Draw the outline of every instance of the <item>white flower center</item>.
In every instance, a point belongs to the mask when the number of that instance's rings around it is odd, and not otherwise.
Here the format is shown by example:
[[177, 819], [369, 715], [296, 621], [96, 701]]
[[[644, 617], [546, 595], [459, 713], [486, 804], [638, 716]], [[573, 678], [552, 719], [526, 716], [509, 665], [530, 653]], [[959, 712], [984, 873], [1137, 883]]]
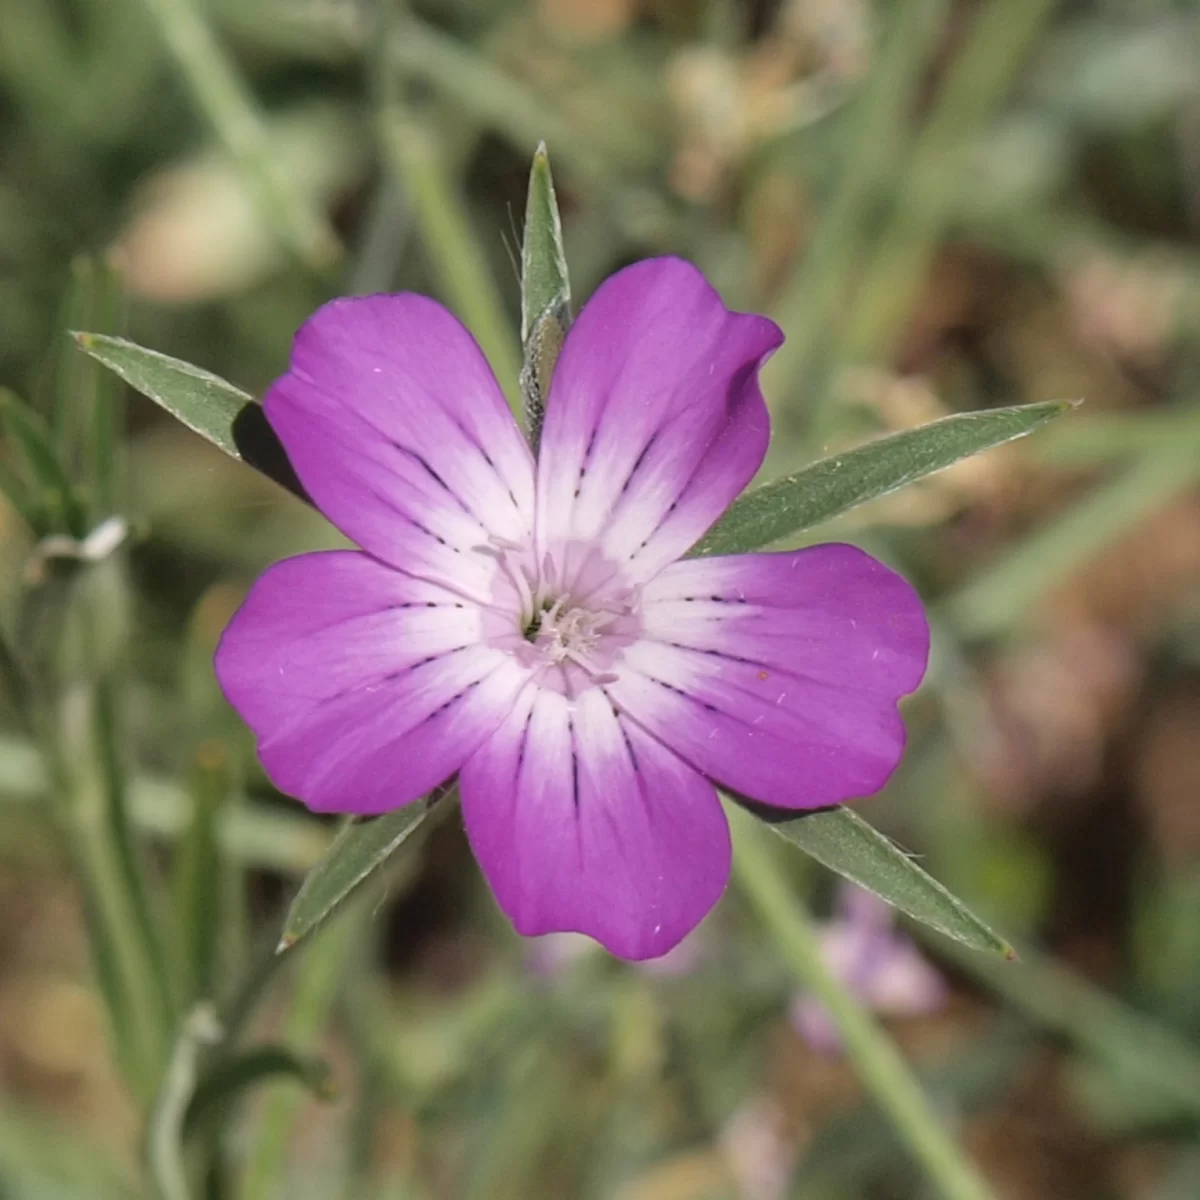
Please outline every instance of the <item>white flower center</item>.
[[535, 646], [545, 661], [552, 665], [572, 662], [585, 670], [594, 682], [612, 682], [616, 677], [602, 668], [591, 656], [601, 643], [603, 630], [623, 613], [571, 606], [569, 597], [562, 596], [555, 600], [539, 613], [535, 612], [524, 628], [525, 639]]
[[630, 586], [610, 563], [588, 552], [570, 557], [575, 564], [569, 573], [547, 552], [538, 563], [524, 547], [495, 540], [481, 549], [500, 564], [491, 606], [510, 632], [498, 632], [493, 644], [513, 652], [525, 665], [539, 669], [543, 684], [573, 694], [581, 687], [612, 682], [617, 678], [613, 667], [623, 648], [636, 638], [640, 624], [638, 615], [640, 588]]

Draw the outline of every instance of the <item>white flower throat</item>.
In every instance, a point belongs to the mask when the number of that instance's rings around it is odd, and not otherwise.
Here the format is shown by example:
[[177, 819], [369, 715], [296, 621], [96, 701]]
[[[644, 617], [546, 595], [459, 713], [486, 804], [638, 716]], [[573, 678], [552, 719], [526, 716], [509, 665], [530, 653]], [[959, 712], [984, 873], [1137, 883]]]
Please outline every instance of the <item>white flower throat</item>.
[[552, 554], [545, 553], [537, 567], [526, 547], [496, 541], [483, 550], [498, 561], [500, 569], [492, 599], [492, 609], [505, 614], [517, 636], [504, 637], [507, 648], [529, 666], [543, 669], [551, 686], [557, 678], [565, 690], [572, 691], [571, 676], [584, 676], [574, 682], [597, 685], [616, 681], [613, 664], [620, 651], [635, 638], [641, 621], [638, 617], [640, 588], [629, 586], [615, 567], [588, 553], [582, 566], [570, 572], [570, 579]]
[[524, 637], [536, 647], [550, 664], [557, 665], [569, 661], [584, 669], [595, 683], [616, 681], [616, 675], [603, 669], [591, 656], [601, 642], [603, 630], [623, 614], [608, 611], [572, 606], [569, 596], [561, 596], [539, 612], [535, 611], [524, 629]]

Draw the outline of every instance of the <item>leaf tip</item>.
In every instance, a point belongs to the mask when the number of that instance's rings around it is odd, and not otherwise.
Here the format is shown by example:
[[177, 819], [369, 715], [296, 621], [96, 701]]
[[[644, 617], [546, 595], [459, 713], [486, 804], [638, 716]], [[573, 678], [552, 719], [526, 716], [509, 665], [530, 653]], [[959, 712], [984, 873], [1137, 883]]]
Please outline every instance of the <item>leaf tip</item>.
[[291, 931], [285, 931], [275, 948], [274, 952], [276, 956], [283, 954], [294, 946], [299, 939], [297, 934]]
[[1054, 407], [1057, 413], [1063, 413], [1080, 408], [1085, 402], [1085, 397], [1081, 396], [1058, 401], [1054, 403]]
[[1015, 963], [1019, 963], [1021, 960], [1019, 954], [1011, 944], [1004, 942], [1001, 948], [1001, 954], [1005, 961]]

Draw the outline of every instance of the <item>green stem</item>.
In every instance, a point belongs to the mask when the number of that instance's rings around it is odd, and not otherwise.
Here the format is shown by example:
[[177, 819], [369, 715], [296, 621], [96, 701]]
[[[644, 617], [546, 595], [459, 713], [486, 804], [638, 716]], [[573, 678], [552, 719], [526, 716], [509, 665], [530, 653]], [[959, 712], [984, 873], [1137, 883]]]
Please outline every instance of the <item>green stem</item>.
[[991, 566], [976, 572], [969, 581], [938, 606], [949, 617], [960, 635], [978, 638], [1000, 635], [1022, 619], [1040, 600], [1108, 546], [1129, 533], [1141, 522], [1195, 485], [1200, 474], [1200, 461], [1195, 442], [1183, 437], [1161, 445], [1091, 489], [1071, 507], [1045, 521]]
[[[448, 302], [477, 339], [519, 420], [522, 406], [518, 383], [521, 362], [516, 350], [516, 340], [499, 291], [460, 194], [448, 174], [438, 150], [427, 133], [407, 113], [395, 71], [389, 69], [385, 56], [373, 69], [378, 144], [385, 171], [407, 199], [424, 249]], [[390, 4], [382, 0], [376, 4], [376, 35], [385, 51], [403, 38], [407, 27], [397, 28]]]
[[846, 288], [853, 275], [876, 204], [904, 159], [908, 142], [906, 133], [915, 97], [944, 29], [946, 0], [915, 0], [896, 7], [893, 18], [879, 37], [879, 60], [849, 116], [853, 123], [836, 188], [789, 283], [774, 305], [772, 315], [788, 332], [789, 337], [767, 366], [768, 392], [784, 399], [804, 392], [812, 355], [818, 354], [838, 321]]
[[159, 991], [156, 974], [139, 933], [141, 917], [126, 884], [121, 858], [111, 843], [102, 788], [89, 771], [74, 780], [65, 816], [67, 837], [74, 864], [88, 902], [89, 916], [100, 939], [96, 950], [112, 957], [113, 985], [121, 992], [109, 998], [118, 1032], [125, 1031], [127, 1064], [134, 1090], [146, 1096], [155, 1085], [166, 1048]]
[[142, 855], [130, 818], [128, 800], [128, 780], [121, 749], [119, 685], [107, 674], [93, 684], [96, 756], [103, 787], [104, 803], [111, 844], [130, 905], [136, 915], [138, 936], [142, 942], [158, 995], [164, 1029], [169, 1029], [175, 1019], [169, 970], [152, 909]]
[[[316, 866], [330, 843], [330, 833], [317, 819], [301, 812], [277, 811], [266, 806], [248, 803], [234, 806], [220, 815], [217, 831], [223, 855], [243, 866], [261, 868], [292, 876], [301, 876]], [[129, 783], [129, 814], [138, 838], [173, 843], [184, 837], [194, 820], [194, 799], [173, 781], [161, 776], [137, 775]], [[51, 784], [52, 773], [47, 770], [42, 750], [31, 741], [0, 733], [0, 814], [6, 805], [30, 807], [41, 803]], [[31, 726], [32, 735], [40, 743], [45, 739]]]
[[36, 732], [36, 720], [33, 710], [33, 691], [22, 665], [6, 634], [0, 628], [0, 685], [8, 695], [13, 713], [24, 729], [31, 734]]
[[993, 1200], [990, 1188], [945, 1130], [931, 1104], [894, 1045], [843, 984], [826, 968], [813, 924], [791, 890], [767, 839], [772, 836], [756, 818], [732, 802], [726, 805], [735, 836], [734, 874], [738, 885], [770, 933], [801, 985], [823, 1004], [835, 1022], [848, 1055], [889, 1120], [945, 1200]]
[[1038, 30], [1053, 8], [1053, 0], [995, 0], [982, 6], [964, 50], [957, 57], [911, 153], [892, 217], [852, 305], [836, 364], [888, 356], [911, 313], [913, 302], [940, 239], [962, 195], [963, 177], [961, 153], [970, 136], [982, 128], [1004, 97]]
[[[289, 1013], [284, 1026], [284, 1042], [296, 1053], [310, 1053], [314, 1051], [327, 1022], [344, 978], [347, 964], [360, 930], [356, 916], [362, 912], [361, 905], [353, 905], [343, 918], [314, 941], [301, 960]], [[266, 1200], [282, 1194], [287, 1149], [297, 1106], [302, 1098], [295, 1090], [275, 1092], [266, 1102], [241, 1194], [247, 1200]]]
[[303, 202], [298, 192], [278, 173], [267, 133], [248, 88], [222, 49], [193, 0], [144, 0], [183, 76], [195, 102], [242, 173], [248, 187], [274, 231], [285, 245], [309, 268], [322, 275], [340, 258], [341, 250], [337, 238], [322, 215]]
[[[120, 564], [112, 560], [87, 572], [77, 593], [86, 682], [83, 686], [89, 707], [88, 764], [90, 803], [99, 806], [99, 812], [89, 812], [86, 819], [97, 827], [90, 836], [98, 839], [109, 862], [105, 872], [112, 875], [112, 885], [120, 894], [120, 908], [130, 923], [158, 1015], [145, 1028], [154, 1046], [165, 1045], [177, 1017], [164, 948], [155, 922], [142, 855], [129, 815], [127, 770], [122, 751], [122, 699], [115, 647], [106, 651], [101, 648], [101, 623], [105, 615], [101, 602], [102, 571], [118, 572]], [[124, 593], [124, 581], [118, 574], [115, 579], [117, 589]]]
[[[1065, 1037], [1085, 1055], [1106, 1065], [1126, 1089], [1126, 1098], [1133, 1106], [1143, 1093], [1194, 1122], [1200, 1115], [1200, 1055], [1192, 1042], [1127, 1005], [1099, 986], [1031, 946], [1019, 945], [1019, 961], [1011, 964], [998, 962], [938, 939], [936, 952], [986, 988], [1007, 1007], [1040, 1028]], [[917, 935], [928, 941], [924, 928], [915, 925]]]
[[233, 1048], [249, 1024], [262, 998], [282, 967], [295, 957], [295, 949], [289, 948], [281, 951], [277, 949], [277, 937], [272, 928], [269, 940], [263, 940], [249, 968], [242, 976], [235, 989], [221, 1007], [221, 1022], [225, 1032], [227, 1046]]
[[189, 1105], [195, 1092], [200, 1058], [205, 1048], [219, 1039], [221, 1030], [210, 1004], [201, 1004], [195, 1008], [183, 1024], [164, 1074], [151, 1118], [147, 1144], [147, 1158], [151, 1176], [161, 1200], [189, 1200], [190, 1192], [184, 1141], [184, 1124]]
[[521, 364], [516, 352], [516, 339], [494, 279], [486, 265], [486, 256], [473, 229], [461, 198], [450, 179], [429, 136], [399, 108], [391, 106], [379, 113], [379, 137], [386, 170], [405, 188], [424, 249], [439, 280], [445, 298], [475, 336], [490, 363], [515, 413], [520, 415], [521, 403], [517, 382]]

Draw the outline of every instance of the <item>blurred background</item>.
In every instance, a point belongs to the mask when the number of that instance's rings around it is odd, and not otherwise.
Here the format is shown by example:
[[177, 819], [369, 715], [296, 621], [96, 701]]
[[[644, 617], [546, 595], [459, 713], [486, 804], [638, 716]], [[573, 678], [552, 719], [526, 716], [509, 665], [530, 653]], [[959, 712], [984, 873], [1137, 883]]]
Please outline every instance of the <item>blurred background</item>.
[[[224, 994], [248, 968], [332, 831], [270, 788], [210, 675], [214, 641], [257, 571], [282, 556], [338, 542], [318, 515], [86, 364], [65, 330], [116, 331], [259, 392], [285, 365], [292, 331], [322, 300], [339, 293], [408, 288], [436, 295], [466, 319], [507, 384], [519, 367], [517, 253], [530, 155], [544, 137], [553, 162], [576, 303], [621, 264], [666, 251], [700, 264], [731, 305], [773, 315], [789, 338], [765, 374], [776, 433], [764, 478], [874, 436], [963, 410], [1058, 398], [1087, 403], [1033, 437], [970, 460], [813, 533], [856, 541], [907, 573], [931, 605], [937, 650], [927, 686], [907, 703], [911, 749], [892, 786], [860, 810], [1022, 947], [1020, 964], [997, 962], [891, 920], [794, 851], [785, 860], [821, 921], [830, 963], [880, 1015], [1003, 1200], [1190, 1200], [1200, 1193], [1200, 5], [1182, 0], [397, 0], [0, 0], [0, 523], [0, 629], [31, 672], [33, 698], [9, 690], [0, 715], [0, 1197], [151, 1196], [141, 1168], [148, 1072], [130, 1049], [155, 1002], [120, 931], [122, 846], [145, 861], [159, 972], [176, 998]], [[520, 942], [495, 910], [452, 812], [272, 984], [252, 1032], [302, 1056], [194, 1133], [210, 1152], [205, 1194], [266, 1197], [611, 1197], [617, 1200], [915, 1200], [933, 1195], [863, 1091], [824, 1018], [733, 892], [677, 953], [639, 970], [570, 937]], [[61, 761], [36, 749], [51, 722]]]

